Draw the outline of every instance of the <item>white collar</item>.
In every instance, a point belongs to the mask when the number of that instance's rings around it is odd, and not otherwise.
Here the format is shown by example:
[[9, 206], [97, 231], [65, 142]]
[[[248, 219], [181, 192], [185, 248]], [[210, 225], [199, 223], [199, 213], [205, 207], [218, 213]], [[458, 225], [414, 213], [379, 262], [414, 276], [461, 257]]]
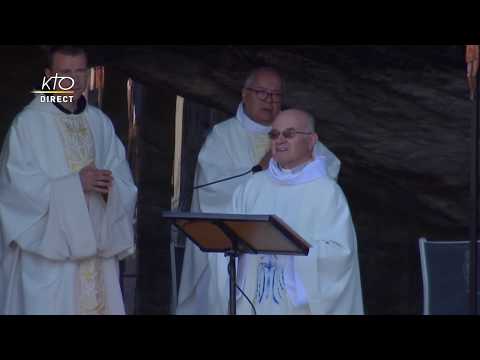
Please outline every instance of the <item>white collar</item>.
[[253, 120], [248, 116], [244, 110], [243, 101], [239, 106], [237, 110], [236, 116], [240, 121], [243, 127], [247, 132], [255, 134], [261, 134], [265, 135], [269, 133], [271, 129], [271, 126], [265, 126], [258, 123]]
[[288, 170], [286, 169], [282, 169], [276, 161], [272, 157], [269, 164], [268, 172], [271, 178], [276, 182], [283, 185], [297, 185], [311, 182], [319, 178], [327, 176], [326, 165], [326, 157], [316, 154], [313, 160], [309, 163], [300, 165], [293, 169]]
[[283, 172], [289, 174], [295, 174], [303, 170], [303, 168], [310, 162], [306, 162], [291, 169], [287, 169], [283, 168], [277, 163], [276, 164], [279, 169]]

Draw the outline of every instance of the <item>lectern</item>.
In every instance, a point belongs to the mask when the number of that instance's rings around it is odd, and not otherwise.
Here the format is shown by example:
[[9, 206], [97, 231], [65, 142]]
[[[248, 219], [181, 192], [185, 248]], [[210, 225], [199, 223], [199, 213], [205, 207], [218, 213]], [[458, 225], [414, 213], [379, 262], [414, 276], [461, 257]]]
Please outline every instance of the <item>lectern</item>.
[[236, 315], [236, 270], [235, 259], [242, 254], [294, 255], [299, 256], [307, 256], [311, 246], [297, 233], [278, 217], [273, 215], [247, 215], [213, 214], [165, 211], [162, 216], [169, 220], [204, 252], [217, 253], [223, 253], [230, 258], [228, 268], [230, 289], [229, 298], [229, 315]]

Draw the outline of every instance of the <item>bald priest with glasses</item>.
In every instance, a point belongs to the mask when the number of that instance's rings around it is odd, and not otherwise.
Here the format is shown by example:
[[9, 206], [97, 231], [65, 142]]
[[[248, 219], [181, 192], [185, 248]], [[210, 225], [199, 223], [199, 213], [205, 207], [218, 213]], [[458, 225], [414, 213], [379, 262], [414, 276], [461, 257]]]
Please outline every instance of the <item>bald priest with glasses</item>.
[[[262, 67], [253, 70], [246, 79], [242, 92], [242, 100], [234, 117], [215, 126], [207, 138], [199, 154], [194, 184], [197, 186], [206, 184], [247, 172], [255, 166], [262, 169], [267, 169], [271, 156], [271, 142], [269, 134], [273, 120], [281, 110], [285, 87], [282, 77], [274, 68]], [[176, 311], [177, 314], [228, 314], [228, 297], [223, 292], [223, 282], [219, 281], [218, 274], [226, 271], [226, 263], [224, 255], [204, 253], [190, 241], [186, 241], [185, 251]], [[250, 174], [194, 190], [191, 211], [207, 213], [225, 213], [229, 210], [234, 190], [253, 176]], [[315, 153], [325, 159], [327, 176], [335, 180], [340, 170], [340, 162], [335, 155], [318, 141], [315, 146]]]
[[[363, 315], [363, 304], [357, 248], [356, 234], [346, 198], [339, 185], [327, 175], [326, 158], [313, 151], [318, 138], [314, 128], [314, 119], [310, 114], [299, 110], [286, 110], [277, 116], [269, 133], [272, 141], [272, 156], [267, 170], [257, 173], [237, 188], [233, 196], [232, 212], [238, 214], [277, 215], [307, 241], [311, 246], [308, 256], [242, 255], [239, 261], [237, 280], [244, 294], [237, 296], [237, 314], [247, 314], [255, 313], [263, 315]], [[228, 279], [226, 275], [221, 281], [227, 294]]]

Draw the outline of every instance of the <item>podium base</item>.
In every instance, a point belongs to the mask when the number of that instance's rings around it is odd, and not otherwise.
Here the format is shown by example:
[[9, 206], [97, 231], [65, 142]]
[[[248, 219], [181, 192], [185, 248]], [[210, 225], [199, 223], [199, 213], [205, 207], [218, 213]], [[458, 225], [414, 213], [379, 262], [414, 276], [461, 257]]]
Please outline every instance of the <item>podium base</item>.
[[229, 275], [229, 315], [236, 315], [236, 259], [239, 255], [235, 252], [228, 252], [224, 255], [229, 257], [228, 271]]

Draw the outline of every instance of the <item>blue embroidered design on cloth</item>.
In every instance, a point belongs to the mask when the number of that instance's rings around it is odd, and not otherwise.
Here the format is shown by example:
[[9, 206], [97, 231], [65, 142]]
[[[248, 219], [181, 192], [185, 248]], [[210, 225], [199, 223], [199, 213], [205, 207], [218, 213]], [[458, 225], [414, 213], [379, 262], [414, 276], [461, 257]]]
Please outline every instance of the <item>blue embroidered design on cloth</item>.
[[279, 304], [283, 297], [286, 288], [284, 274], [284, 269], [278, 261], [278, 257], [274, 255], [275, 256], [262, 256], [257, 269], [257, 287], [256, 298], [258, 303], [260, 304], [267, 301], [271, 298], [275, 304]]

